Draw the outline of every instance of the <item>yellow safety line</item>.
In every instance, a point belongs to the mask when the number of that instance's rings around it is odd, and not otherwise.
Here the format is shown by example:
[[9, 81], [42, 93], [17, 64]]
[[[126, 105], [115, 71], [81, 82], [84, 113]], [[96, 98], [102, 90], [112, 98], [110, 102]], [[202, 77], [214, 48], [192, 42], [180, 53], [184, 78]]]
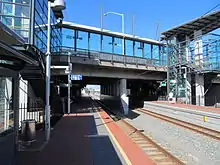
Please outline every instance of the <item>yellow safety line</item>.
[[131, 161], [129, 159], [124, 151], [114, 136], [108, 127], [103, 120], [100, 114], [99, 115], [99, 111], [98, 114], [103, 124], [107, 130], [111, 137], [114, 142], [119, 150], [119, 151], [127, 164], [128, 165], [132, 165]]

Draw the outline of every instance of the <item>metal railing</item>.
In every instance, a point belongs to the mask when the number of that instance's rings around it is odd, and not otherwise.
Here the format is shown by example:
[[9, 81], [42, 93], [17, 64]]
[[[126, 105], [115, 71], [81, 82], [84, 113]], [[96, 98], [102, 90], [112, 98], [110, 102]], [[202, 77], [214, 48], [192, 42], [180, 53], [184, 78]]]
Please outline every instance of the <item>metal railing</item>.
[[114, 63], [114, 62], [126, 64], [142, 65], [147, 66], [160, 66], [164, 67], [167, 66], [166, 60], [153, 59], [141, 57], [131, 56], [104, 52], [94, 51], [86, 49], [75, 49], [71, 47], [60, 47], [59, 50], [60, 51], [53, 54], [56, 55], [70, 55], [79, 57], [83, 57], [101, 61], [106, 61]]
[[29, 119], [31, 119], [35, 120], [37, 124], [42, 123], [44, 123], [44, 106], [42, 102], [37, 100], [33, 101], [30, 102], [32, 103], [20, 103], [19, 110], [19, 126], [21, 126], [21, 121]]

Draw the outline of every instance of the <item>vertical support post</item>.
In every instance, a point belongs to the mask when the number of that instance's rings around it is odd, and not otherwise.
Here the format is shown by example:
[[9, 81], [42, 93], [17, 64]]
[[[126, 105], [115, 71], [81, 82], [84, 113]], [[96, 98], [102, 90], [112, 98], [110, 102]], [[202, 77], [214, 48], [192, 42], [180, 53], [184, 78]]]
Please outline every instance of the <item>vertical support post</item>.
[[49, 141], [50, 137], [50, 78], [51, 74], [50, 72], [51, 58], [51, 54], [50, 49], [51, 51], [51, 44], [50, 46], [51, 40], [51, 3], [52, 2], [48, 1], [48, 30], [47, 37], [48, 37], [47, 41], [47, 45], [46, 62], [46, 97], [45, 114], [45, 129], [46, 137], [46, 141]]
[[112, 96], [112, 84], [110, 82], [109, 87], [109, 95]]
[[151, 43], [151, 64], [153, 64], [153, 45]]
[[166, 51], [167, 57], [167, 96], [169, 96], [170, 90], [170, 73], [169, 75], [170, 70], [169, 66], [170, 64], [169, 51], [169, 42], [167, 42], [167, 47]]
[[124, 47], [124, 50], [121, 51], [125, 51], [123, 52], [124, 58], [124, 65], [126, 65], [126, 42], [124, 38], [122, 41], [124, 44], [123, 43]]
[[114, 41], [115, 43], [115, 38], [113, 36], [112, 39], [112, 54], [114, 54], [114, 48], [115, 44]]
[[[203, 51], [202, 34], [202, 30], [198, 30], [200, 31], [194, 31], [194, 38], [195, 42], [194, 46], [195, 52], [194, 50], [195, 58], [195, 65], [199, 65], [199, 67], [203, 68]], [[205, 99], [204, 98], [204, 76], [200, 74], [196, 74], [196, 97], [197, 95], [196, 99], [196, 103], [197, 105], [200, 104], [203, 106], [204, 106]]]
[[159, 46], [159, 65], [163, 64], [161, 62], [161, 46], [159, 44], [158, 48]]
[[195, 77], [196, 75], [195, 81], [196, 79], [196, 105], [199, 105], [204, 106], [204, 101], [205, 103], [204, 98], [204, 76], [200, 74], [196, 74]]
[[101, 33], [100, 38], [100, 52], [103, 52], [103, 35]]
[[34, 26], [35, 14], [35, 5], [36, 1], [31, 1], [31, 11], [29, 15], [31, 19], [30, 20], [30, 24], [29, 28], [30, 26], [29, 35], [29, 43], [33, 45], [34, 45], [34, 33], [35, 27], [34, 29], [35, 24]]
[[140, 42], [140, 46], [142, 50], [142, 57], [144, 58], [145, 51], [144, 50], [144, 43], [142, 42]]
[[135, 56], [135, 41], [133, 41], [133, 56]]
[[15, 153], [13, 154], [16, 154], [18, 149], [19, 131], [19, 74], [16, 74], [15, 78], [13, 80], [13, 102], [14, 118], [14, 130], [15, 134], [14, 141], [14, 151]]
[[129, 100], [127, 96], [127, 80], [125, 79], [121, 79], [120, 82], [120, 96], [122, 105], [124, 110], [124, 114], [126, 115], [128, 114], [129, 106]]
[[68, 64], [69, 68], [68, 77], [68, 114], [70, 114], [71, 106], [70, 100], [71, 101], [70, 99], [71, 95], [70, 97], [71, 83], [71, 79], [72, 67], [70, 53], [68, 56]]
[[74, 50], [76, 53], [77, 49], [77, 41], [78, 35], [77, 30], [74, 30]]
[[125, 51], [123, 50], [125, 50], [124, 43], [124, 14], [120, 15], [122, 16], [122, 31], [123, 35], [123, 39], [122, 43], [123, 41], [122, 47], [123, 55], [125, 55]]
[[132, 25], [132, 34], [134, 38], [135, 35], [135, 16], [133, 14]]
[[88, 32], [88, 56], [90, 59], [90, 32]]
[[101, 14], [100, 12], [101, 16], [100, 15], [101, 23], [101, 31], [103, 31], [103, 26], [104, 22], [103, 15], [104, 15], [103, 10], [103, 5], [101, 5]]
[[113, 65], [113, 60], [114, 48], [114, 37], [112, 37], [112, 45], [111, 43], [112, 47], [112, 53], [111, 57], [112, 55], [112, 60], [111, 61]]

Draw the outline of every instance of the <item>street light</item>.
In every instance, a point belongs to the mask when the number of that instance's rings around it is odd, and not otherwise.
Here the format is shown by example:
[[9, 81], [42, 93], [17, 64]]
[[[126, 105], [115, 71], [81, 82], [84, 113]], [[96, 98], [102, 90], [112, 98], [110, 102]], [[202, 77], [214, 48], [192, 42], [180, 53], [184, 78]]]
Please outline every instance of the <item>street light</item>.
[[61, 10], [65, 9], [65, 4], [64, 0], [55, 0], [52, 4], [52, 0], [48, 0], [48, 18], [47, 29], [48, 27], [47, 36], [47, 44], [46, 61], [46, 93], [45, 97], [46, 102], [45, 107], [45, 126], [46, 140], [47, 142], [50, 138], [50, 102], [50, 81], [51, 73], [50, 69], [51, 65], [51, 9], [53, 6], [53, 10], [59, 11], [63, 11]]
[[[119, 13], [115, 12], [108, 12], [104, 13], [104, 16], [107, 16], [108, 14], [112, 14], [121, 16], [122, 18], [122, 30], [123, 36], [124, 34], [124, 14]], [[122, 48], [123, 54], [124, 56], [124, 36], [123, 37], [122, 44]]]

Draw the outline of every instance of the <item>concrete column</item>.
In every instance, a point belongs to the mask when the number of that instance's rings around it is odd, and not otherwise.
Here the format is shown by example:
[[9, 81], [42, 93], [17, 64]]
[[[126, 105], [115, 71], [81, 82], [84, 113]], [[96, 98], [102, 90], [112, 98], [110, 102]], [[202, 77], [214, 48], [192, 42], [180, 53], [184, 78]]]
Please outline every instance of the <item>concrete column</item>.
[[109, 83], [107, 86], [107, 95], [109, 95]]
[[129, 100], [127, 96], [127, 80], [125, 79], [121, 79], [120, 82], [120, 95], [121, 101], [124, 111], [125, 116], [127, 113], [128, 115], [129, 107]]
[[103, 94], [103, 85], [100, 85], [100, 94]]
[[120, 95], [120, 81], [117, 81], [116, 84], [116, 96], [119, 97]]
[[186, 54], [185, 52], [186, 56], [186, 60], [187, 62], [191, 62], [192, 57], [189, 47], [190, 39], [187, 35], [186, 38], [186, 49], [185, 47]]
[[195, 80], [196, 82], [196, 105], [199, 105], [204, 106], [205, 101], [203, 100], [205, 100], [204, 97], [204, 76], [202, 75], [196, 74]]
[[202, 39], [201, 34], [202, 36], [202, 30], [198, 30], [200, 31], [194, 31], [194, 51], [195, 65], [200, 65], [202, 68], [203, 64], [203, 48]]
[[19, 93], [20, 91], [19, 86], [20, 88], [19, 74], [17, 74], [14, 80], [13, 86], [14, 84], [13, 96], [13, 100], [14, 116], [14, 123], [15, 137], [14, 142], [15, 140], [15, 151], [19, 150], [18, 149], [19, 132], [19, 123], [20, 125], [19, 118], [19, 98], [20, 94]]
[[112, 84], [109, 84], [109, 95], [112, 96]]
[[187, 73], [186, 78], [186, 102], [187, 104], [191, 104], [192, 102], [192, 98], [191, 83], [191, 74], [189, 73]]
[[106, 95], [106, 87], [108, 86], [104, 85], [104, 93], [102, 94]]
[[117, 82], [115, 82], [114, 85], [114, 96], [117, 96]]

